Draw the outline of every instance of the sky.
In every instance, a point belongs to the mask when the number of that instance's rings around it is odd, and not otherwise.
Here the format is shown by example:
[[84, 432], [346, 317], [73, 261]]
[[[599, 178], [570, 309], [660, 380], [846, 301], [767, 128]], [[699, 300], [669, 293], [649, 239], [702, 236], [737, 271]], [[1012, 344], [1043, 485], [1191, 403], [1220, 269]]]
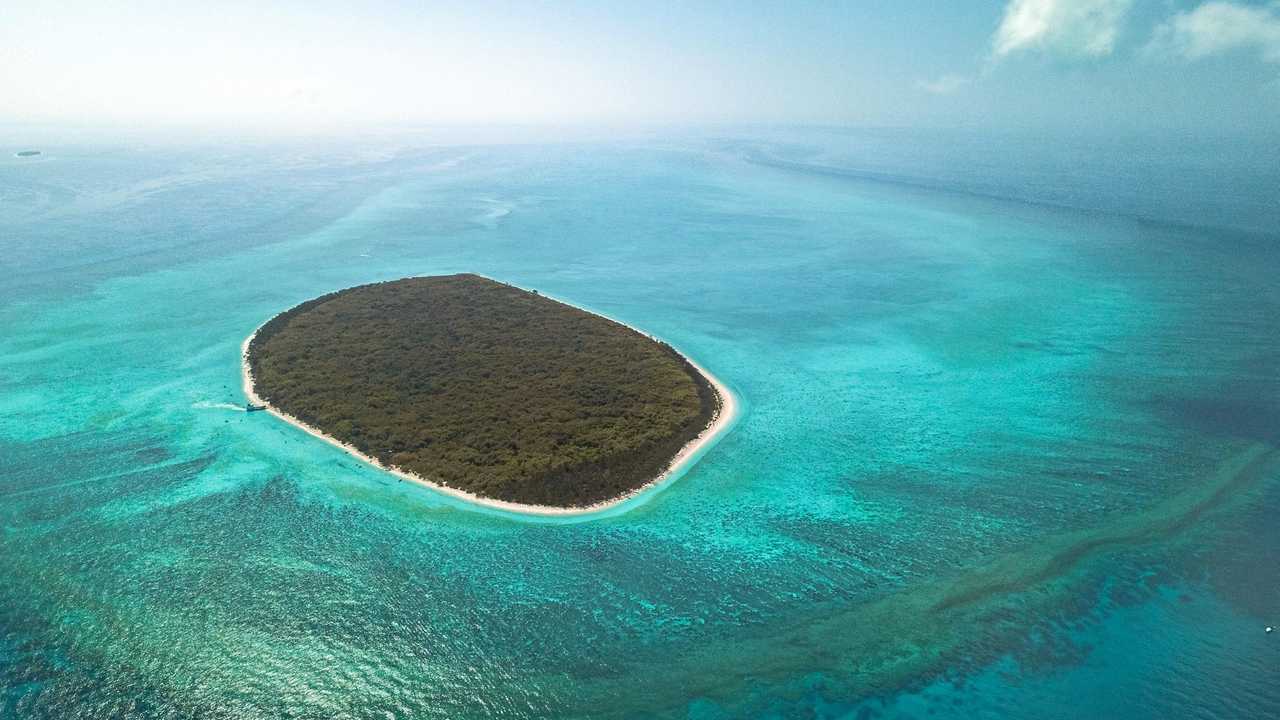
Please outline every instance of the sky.
[[1257, 133], [1280, 135], [1280, 0], [906, 0], [731, 2], [435, 2], [223, 1], [6, 0], [0, 4], [0, 124], [214, 125], [295, 128], [477, 124], [681, 125], [778, 124], [896, 127], [1096, 128], [1103, 131]]

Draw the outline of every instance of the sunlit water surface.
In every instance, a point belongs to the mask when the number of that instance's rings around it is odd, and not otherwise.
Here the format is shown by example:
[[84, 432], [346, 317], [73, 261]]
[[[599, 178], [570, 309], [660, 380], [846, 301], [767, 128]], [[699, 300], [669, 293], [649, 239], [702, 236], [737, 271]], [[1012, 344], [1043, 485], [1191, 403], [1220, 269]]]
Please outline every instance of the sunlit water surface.
[[[934, 717], [1280, 718], [1280, 637], [1262, 632], [1280, 618], [1280, 300], [1280, 161], [1274, 149], [1089, 145], [1048, 150], [1016, 139], [801, 132], [475, 147], [389, 139], [269, 146], [52, 142], [41, 158], [0, 160], [0, 718]], [[240, 412], [239, 342], [281, 309], [328, 291], [384, 278], [475, 271], [612, 315], [670, 341], [718, 375], [741, 398], [744, 414], [734, 429], [680, 480], [608, 516], [570, 522], [531, 521], [479, 510], [385, 476], [267, 415]]]

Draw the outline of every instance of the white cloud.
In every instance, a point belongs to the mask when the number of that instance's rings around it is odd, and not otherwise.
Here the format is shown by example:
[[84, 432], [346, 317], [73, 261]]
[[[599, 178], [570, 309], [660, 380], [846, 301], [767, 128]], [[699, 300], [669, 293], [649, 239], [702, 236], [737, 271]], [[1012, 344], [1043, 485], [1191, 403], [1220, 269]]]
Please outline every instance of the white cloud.
[[1267, 6], [1248, 6], [1232, 2], [1214, 0], [1201, 5], [1190, 11], [1180, 13], [1158, 27], [1147, 49], [1148, 54], [1169, 55], [1188, 60], [1195, 60], [1231, 51], [1247, 49], [1257, 50], [1265, 61], [1280, 64], [1280, 3], [1273, 3]]
[[947, 74], [932, 80], [921, 80], [916, 83], [917, 88], [931, 94], [942, 95], [952, 94], [969, 83], [970, 79], [966, 76], [955, 74]]
[[993, 57], [998, 59], [1014, 53], [1035, 50], [1071, 57], [1103, 57], [1112, 53], [1122, 23], [1134, 0], [1010, 0], [992, 42]]

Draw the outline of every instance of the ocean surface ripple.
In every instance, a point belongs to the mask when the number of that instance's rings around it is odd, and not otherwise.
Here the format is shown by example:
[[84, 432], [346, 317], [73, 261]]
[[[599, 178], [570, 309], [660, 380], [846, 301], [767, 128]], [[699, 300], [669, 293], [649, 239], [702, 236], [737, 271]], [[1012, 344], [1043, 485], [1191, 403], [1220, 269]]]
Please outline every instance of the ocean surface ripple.
[[[385, 137], [350, 146], [293, 144], [249, 149], [51, 145], [43, 162], [0, 166], [0, 718], [965, 718], [1280, 718], [1280, 640], [1262, 631], [1280, 618], [1280, 283], [1274, 195], [1280, 164], [1224, 156], [1211, 177], [1194, 161], [1216, 150], [1137, 146], [1081, 145], [1067, 155], [1018, 145], [882, 132], [793, 131], [639, 142], [450, 148]], [[666, 337], [725, 381], [744, 404], [739, 425], [683, 477], [625, 513], [583, 521], [509, 518], [390, 478], [264, 413], [242, 413], [238, 343], [265, 318], [320, 293], [376, 280], [465, 271], [481, 273], [571, 301]]]

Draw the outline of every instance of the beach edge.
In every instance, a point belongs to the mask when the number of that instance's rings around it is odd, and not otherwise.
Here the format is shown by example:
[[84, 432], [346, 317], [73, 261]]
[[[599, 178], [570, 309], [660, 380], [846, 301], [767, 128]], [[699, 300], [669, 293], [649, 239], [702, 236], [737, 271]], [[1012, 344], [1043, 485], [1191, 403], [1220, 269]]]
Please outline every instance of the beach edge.
[[[614, 498], [583, 506], [559, 506], [526, 504], [489, 498], [437, 483], [410, 472], [386, 465], [351, 445], [329, 435], [274, 406], [256, 393], [249, 361], [249, 346], [264, 325], [286, 310], [261, 324], [241, 343], [241, 376], [243, 393], [250, 404], [260, 406], [279, 419], [339, 449], [374, 468], [456, 499], [481, 507], [521, 515], [541, 517], [569, 517], [599, 514], [662, 488], [676, 479], [699, 459], [702, 452], [726, 433], [736, 419], [739, 409], [738, 400], [725, 384], [702, 366], [677, 349], [671, 348], [712, 387], [719, 399], [719, 406], [713, 419], [701, 433], [687, 443], [672, 458], [664, 472], [647, 482]], [[556, 298], [544, 296], [626, 327], [656, 341], [652, 335], [621, 321]]]

